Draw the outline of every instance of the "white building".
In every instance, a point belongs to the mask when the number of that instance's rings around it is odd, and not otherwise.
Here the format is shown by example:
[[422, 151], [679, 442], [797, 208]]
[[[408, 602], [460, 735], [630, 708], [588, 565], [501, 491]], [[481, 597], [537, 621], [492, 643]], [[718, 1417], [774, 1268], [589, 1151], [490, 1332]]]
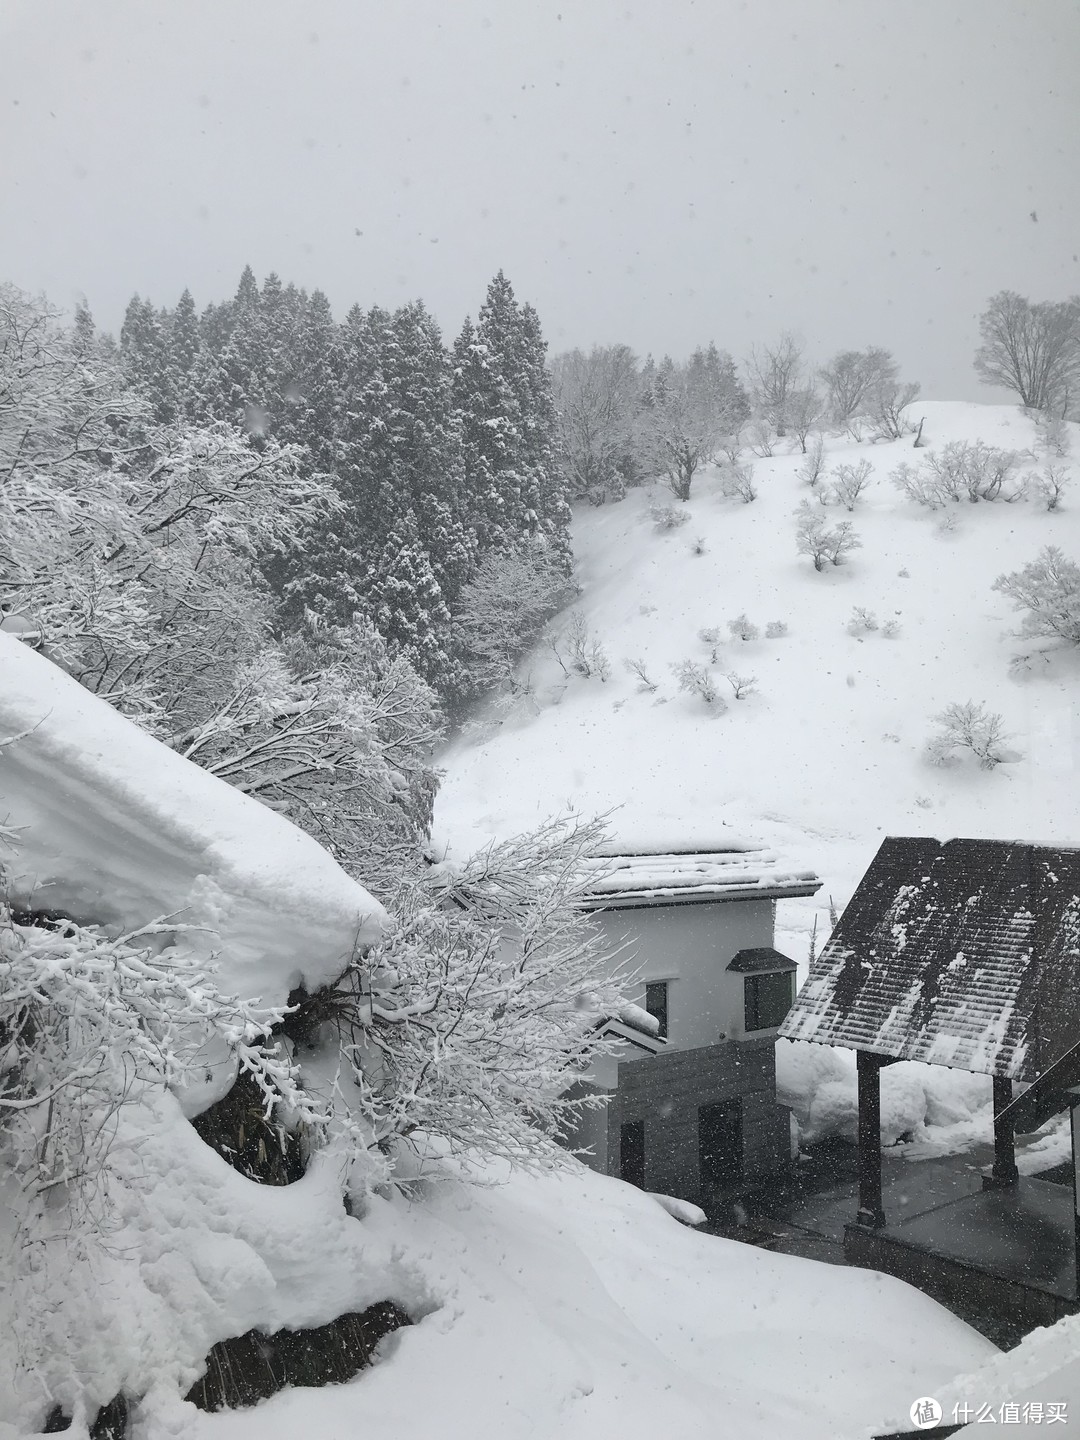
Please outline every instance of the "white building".
[[599, 860], [590, 903], [612, 948], [621, 946], [638, 979], [628, 998], [652, 1019], [628, 1009], [608, 1027], [625, 1042], [619, 1057], [599, 1062], [574, 1088], [581, 1094], [605, 1090], [611, 1097], [608, 1105], [584, 1112], [571, 1144], [590, 1149], [589, 1164], [641, 1186], [709, 1206], [786, 1167], [790, 1157], [789, 1113], [776, 1103], [774, 1040], [794, 996], [795, 963], [773, 947], [776, 900], [814, 894], [821, 883], [811, 871], [786, 869], [772, 852], [746, 846], [703, 846], [692, 851], [629, 846], [624, 841]]

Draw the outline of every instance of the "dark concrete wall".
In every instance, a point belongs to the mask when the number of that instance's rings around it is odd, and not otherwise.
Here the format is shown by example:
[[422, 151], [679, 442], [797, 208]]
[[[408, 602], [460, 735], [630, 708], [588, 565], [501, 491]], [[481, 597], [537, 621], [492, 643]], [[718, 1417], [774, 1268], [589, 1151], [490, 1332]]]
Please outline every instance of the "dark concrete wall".
[[743, 1182], [747, 1185], [787, 1167], [790, 1161], [789, 1112], [775, 1102], [775, 1045], [771, 1038], [763, 1041], [729, 1042], [619, 1062], [618, 1087], [608, 1111], [607, 1172], [618, 1176], [620, 1126], [641, 1119], [645, 1128], [645, 1189], [708, 1205], [712, 1197], [700, 1193], [698, 1111], [701, 1106], [742, 1097]]

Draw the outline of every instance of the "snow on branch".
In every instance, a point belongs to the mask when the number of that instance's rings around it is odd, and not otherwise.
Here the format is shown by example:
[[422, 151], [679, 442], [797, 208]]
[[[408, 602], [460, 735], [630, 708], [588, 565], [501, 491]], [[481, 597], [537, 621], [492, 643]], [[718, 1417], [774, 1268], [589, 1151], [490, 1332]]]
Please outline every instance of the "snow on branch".
[[396, 921], [386, 937], [337, 987], [338, 1020], [363, 1101], [364, 1119], [383, 1146], [437, 1135], [458, 1154], [470, 1150], [507, 1157], [523, 1166], [551, 1163], [561, 1153], [554, 1143], [583, 1104], [565, 1091], [598, 1054], [612, 1053], [619, 1041], [601, 1033], [602, 1021], [622, 1005], [620, 968], [581, 904], [596, 880], [596, 867], [585, 864], [603, 838], [603, 822], [569, 818], [552, 821], [533, 833], [480, 852], [459, 866], [444, 861], [427, 877], [404, 882], [391, 904]]

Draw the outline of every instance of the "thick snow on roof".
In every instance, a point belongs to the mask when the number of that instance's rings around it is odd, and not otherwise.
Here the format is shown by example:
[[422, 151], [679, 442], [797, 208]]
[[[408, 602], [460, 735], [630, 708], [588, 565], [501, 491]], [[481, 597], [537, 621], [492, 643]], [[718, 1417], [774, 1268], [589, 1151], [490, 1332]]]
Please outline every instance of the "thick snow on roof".
[[174, 753], [14, 637], [0, 633], [0, 741], [21, 737], [0, 749], [0, 822], [18, 831], [16, 851], [2, 854], [13, 903], [119, 928], [134, 928], [165, 915], [204, 929], [191, 941], [200, 950], [218, 952], [222, 986], [271, 1003], [281, 1003], [297, 983], [315, 988], [339, 974], [356, 946], [374, 940], [386, 918], [381, 906], [315, 841], [286, 819]]
[[703, 853], [607, 854], [593, 863], [597, 877], [590, 890], [596, 897], [611, 897], [617, 903], [643, 902], [665, 899], [721, 899], [747, 895], [810, 895], [821, 885], [813, 871], [784, 867], [774, 852], [762, 849], [728, 849]]

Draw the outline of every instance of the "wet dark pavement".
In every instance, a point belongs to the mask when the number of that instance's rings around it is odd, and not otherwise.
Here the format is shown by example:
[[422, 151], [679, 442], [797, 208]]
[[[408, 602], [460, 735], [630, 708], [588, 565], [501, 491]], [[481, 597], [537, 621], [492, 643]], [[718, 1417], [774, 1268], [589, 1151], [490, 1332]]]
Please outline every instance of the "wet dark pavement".
[[[1075, 1294], [1073, 1186], [1024, 1176], [1016, 1190], [984, 1190], [983, 1175], [993, 1163], [993, 1148], [986, 1144], [963, 1154], [922, 1160], [904, 1160], [902, 1152], [882, 1152], [882, 1176], [886, 1231], [919, 1247], [1070, 1296]], [[857, 1207], [857, 1151], [853, 1145], [831, 1140], [803, 1156], [789, 1185], [748, 1196], [729, 1216], [717, 1218], [706, 1228], [774, 1251], [844, 1265], [843, 1228], [854, 1221]], [[1004, 1318], [967, 1309], [960, 1316], [1005, 1349], [1019, 1342], [1026, 1330]]]

